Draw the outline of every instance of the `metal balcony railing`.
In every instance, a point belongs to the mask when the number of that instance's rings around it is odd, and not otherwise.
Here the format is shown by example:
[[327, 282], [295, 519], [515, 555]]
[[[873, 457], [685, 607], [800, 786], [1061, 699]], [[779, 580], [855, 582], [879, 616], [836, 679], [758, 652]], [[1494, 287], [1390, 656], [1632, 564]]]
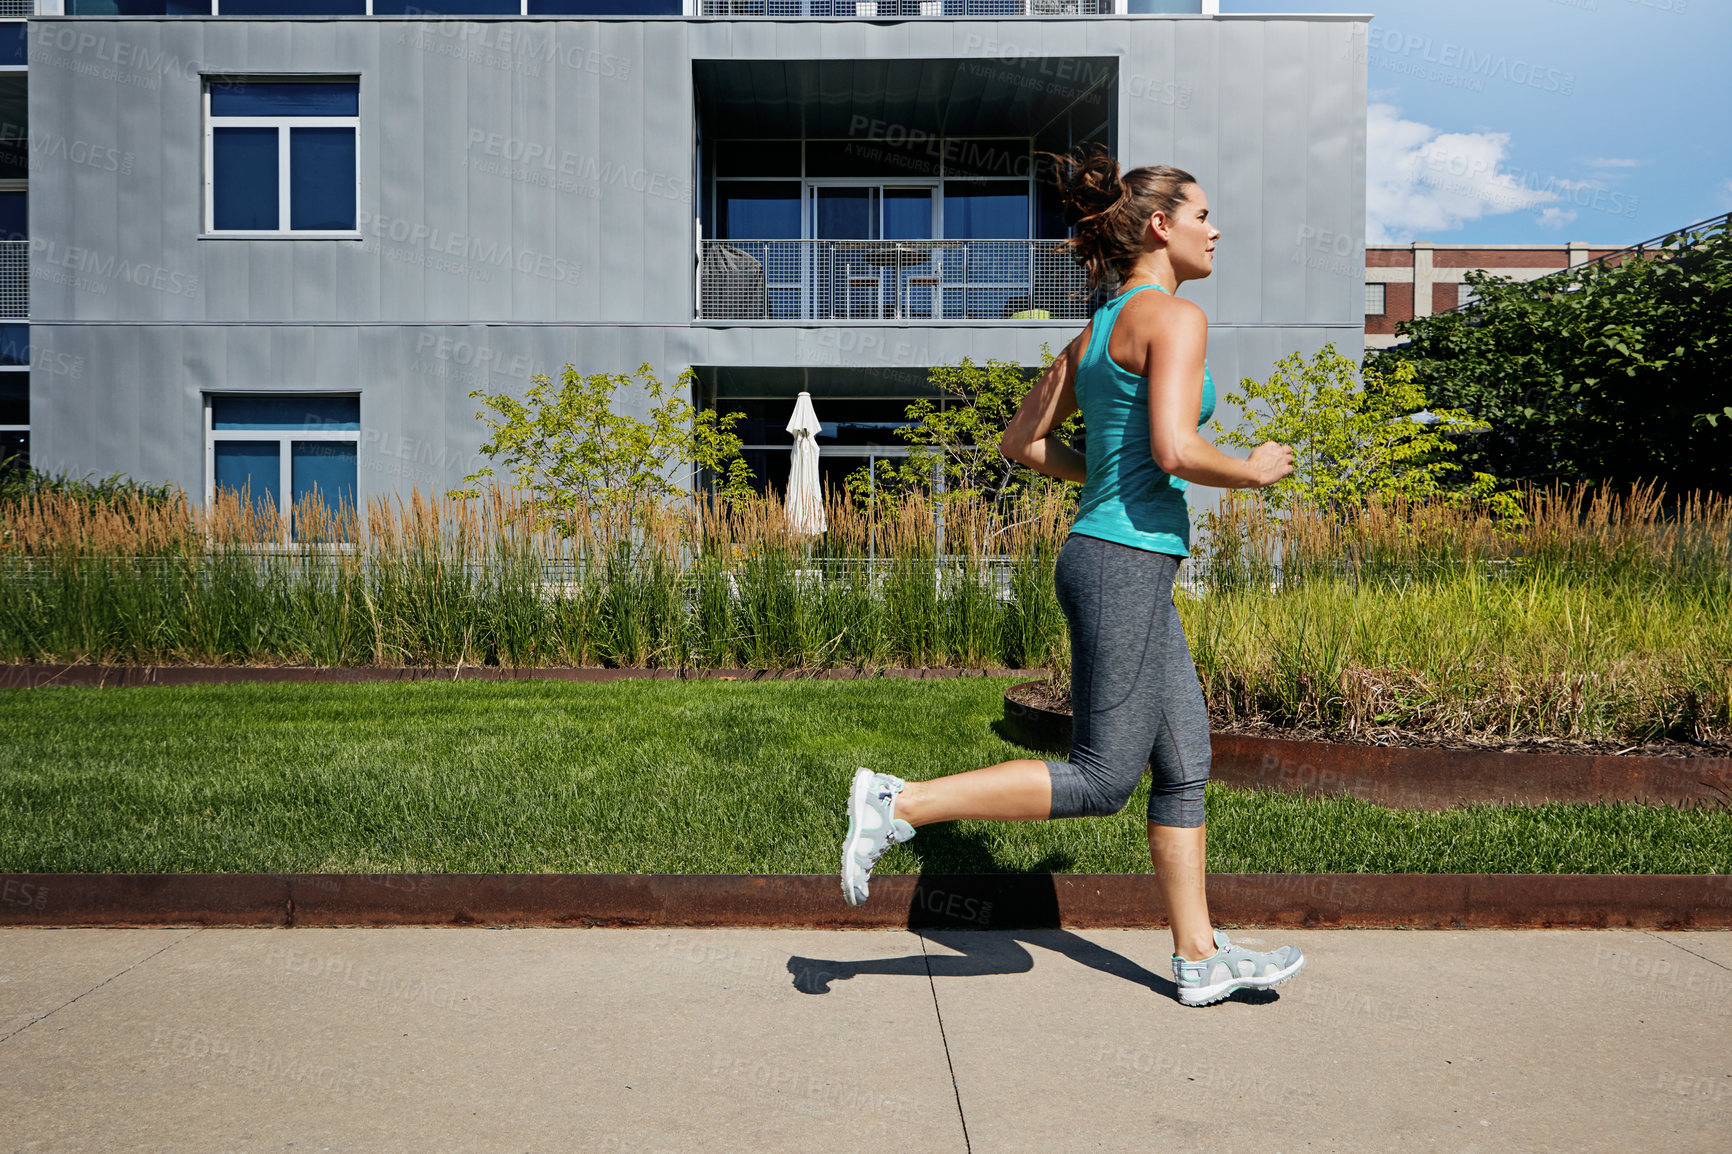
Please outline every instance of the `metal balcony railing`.
[[700, 15], [729, 17], [748, 16], [846, 18], [887, 18], [1043, 15], [1108, 15], [1123, 11], [1123, 0], [699, 0]]
[[28, 315], [29, 287], [29, 240], [7, 240], [0, 242], [0, 319], [25, 319]]
[[1089, 316], [1087, 275], [1057, 240], [708, 240], [701, 242], [697, 289], [698, 320], [891, 320], [1080, 319]]

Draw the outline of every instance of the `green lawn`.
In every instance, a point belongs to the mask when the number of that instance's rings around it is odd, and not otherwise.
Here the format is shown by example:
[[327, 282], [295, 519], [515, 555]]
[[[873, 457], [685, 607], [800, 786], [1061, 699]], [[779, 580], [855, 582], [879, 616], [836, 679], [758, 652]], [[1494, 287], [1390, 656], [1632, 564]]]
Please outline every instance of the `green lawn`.
[[[852, 682], [434, 683], [0, 691], [5, 747], [0, 763], [0, 871], [830, 872], [837, 865], [845, 783], [859, 764], [921, 779], [1029, 754], [995, 732], [1007, 680], [879, 680]], [[1405, 813], [1350, 800], [1303, 800], [1209, 786], [1210, 869], [1221, 872], [1732, 872], [1732, 814], [1638, 806], [1478, 807], [1441, 814]], [[882, 862], [881, 871], [1145, 872], [1144, 788], [1117, 817], [1044, 823], [964, 823], [931, 827]]]

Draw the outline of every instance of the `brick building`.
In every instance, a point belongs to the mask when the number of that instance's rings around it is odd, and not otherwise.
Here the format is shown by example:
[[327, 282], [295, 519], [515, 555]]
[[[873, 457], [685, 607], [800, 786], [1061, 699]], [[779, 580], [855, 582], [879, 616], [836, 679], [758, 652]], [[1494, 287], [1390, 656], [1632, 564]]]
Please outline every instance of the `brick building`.
[[1558, 245], [1444, 245], [1421, 241], [1406, 245], [1367, 245], [1365, 277], [1365, 348], [1386, 348], [1400, 342], [1396, 334], [1396, 323], [1451, 310], [1469, 302], [1465, 274], [1475, 268], [1525, 281], [1626, 251], [1620, 247], [1595, 247], [1581, 241]]

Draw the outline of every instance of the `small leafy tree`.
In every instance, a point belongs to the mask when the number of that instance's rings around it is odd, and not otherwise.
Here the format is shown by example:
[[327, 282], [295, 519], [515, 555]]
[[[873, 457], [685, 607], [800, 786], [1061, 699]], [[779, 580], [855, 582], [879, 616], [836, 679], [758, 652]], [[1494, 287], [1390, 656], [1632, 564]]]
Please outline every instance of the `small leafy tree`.
[[1462, 448], [1464, 463], [1513, 481], [1607, 481], [1619, 485], [1657, 479], [1674, 490], [1701, 488], [1732, 492], [1732, 411], [1732, 218], [1731, 214], [1704, 228], [1686, 228], [1617, 262], [1590, 263], [1528, 282], [1472, 270], [1465, 275], [1476, 297], [1469, 307], [1403, 322], [1398, 329], [1408, 340], [1367, 359], [1387, 369], [1402, 361], [1412, 361], [1429, 400], [1467, 409], [1492, 426], [1492, 431]]
[[[1004, 431], [1036, 379], [1054, 360], [1050, 347], [1042, 345], [1042, 362], [1034, 371], [1017, 363], [990, 359], [980, 365], [965, 357], [959, 364], [933, 367], [928, 381], [945, 394], [943, 406], [931, 398], [916, 399], [905, 411], [912, 424], [898, 428], [895, 433], [910, 445], [909, 455], [900, 462], [878, 461], [875, 475], [865, 465], [849, 476], [846, 485], [855, 499], [864, 503], [871, 493], [899, 497], [911, 493], [936, 501], [938, 492], [977, 495], [1003, 507], [1033, 487], [1052, 483], [1036, 471], [1002, 456], [999, 450]], [[1061, 438], [1072, 439], [1082, 431], [1081, 413], [1074, 414], [1054, 430]]]
[[[486, 407], [475, 415], [489, 425], [493, 435], [479, 450], [503, 465], [532, 496], [532, 508], [570, 533], [569, 513], [598, 510], [623, 515], [624, 524], [636, 524], [639, 512], [689, 496], [700, 469], [717, 479], [717, 494], [728, 501], [752, 497], [752, 474], [740, 455], [741, 440], [732, 430], [740, 415], [696, 410], [686, 399], [696, 378], [688, 368], [670, 393], [646, 362], [634, 373], [580, 375], [570, 363], [564, 366], [558, 386], [546, 374], [537, 374], [524, 397], [471, 391]], [[647, 420], [616, 412], [612, 402], [620, 389], [636, 386], [652, 401]], [[452, 497], [478, 497], [480, 481], [497, 475], [489, 465], [464, 477], [466, 488], [449, 490]]]
[[1243, 394], [1230, 393], [1223, 399], [1240, 407], [1254, 424], [1222, 435], [1221, 443], [1246, 450], [1270, 440], [1293, 445], [1295, 472], [1257, 494], [1274, 509], [1300, 505], [1335, 509], [1370, 497], [1453, 498], [1486, 501], [1502, 520], [1520, 515], [1515, 500], [1492, 474], [1476, 471], [1463, 478], [1456, 464], [1454, 435], [1481, 432], [1487, 427], [1459, 409], [1430, 410], [1423, 422], [1412, 419], [1427, 409], [1412, 363], [1397, 364], [1388, 374], [1368, 367], [1361, 382], [1357, 365], [1328, 344], [1308, 362], [1298, 352], [1280, 360], [1268, 381], [1242, 380]]

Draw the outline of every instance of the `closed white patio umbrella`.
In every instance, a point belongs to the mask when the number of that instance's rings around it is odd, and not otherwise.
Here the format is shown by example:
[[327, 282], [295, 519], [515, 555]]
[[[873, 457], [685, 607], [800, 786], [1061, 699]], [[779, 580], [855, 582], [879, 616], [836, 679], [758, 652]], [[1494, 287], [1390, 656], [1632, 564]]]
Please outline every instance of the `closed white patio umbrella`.
[[809, 536], [821, 534], [827, 528], [819, 484], [819, 450], [814, 439], [821, 429], [807, 391], [798, 393], [795, 409], [785, 429], [794, 437], [787, 491], [787, 508], [791, 527], [795, 532]]

